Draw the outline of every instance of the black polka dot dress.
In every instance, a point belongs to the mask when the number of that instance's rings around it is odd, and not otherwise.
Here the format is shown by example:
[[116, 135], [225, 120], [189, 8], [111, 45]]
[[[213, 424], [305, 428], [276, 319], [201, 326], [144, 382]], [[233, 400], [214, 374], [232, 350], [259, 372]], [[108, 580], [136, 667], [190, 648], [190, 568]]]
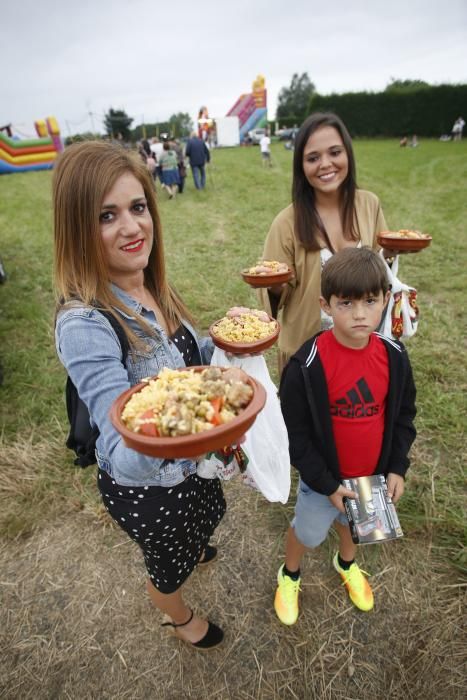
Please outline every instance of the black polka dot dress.
[[201, 365], [201, 360], [198, 349], [190, 332], [181, 324], [170, 339], [174, 343], [184, 360], [186, 366]]
[[[141, 548], [148, 573], [153, 584], [159, 591], [166, 594], [175, 592], [191, 574], [226, 510], [226, 505], [220, 479], [204, 479], [195, 474], [189, 476], [181, 483], [172, 487], [146, 486], [120, 486], [106, 471], [98, 470], [98, 485], [105, 507], [116, 522]], [[186, 365], [200, 364], [201, 360], [196, 344], [188, 331], [182, 325], [171, 338], [183, 356]]]
[[163, 593], [171, 593], [177, 590], [193, 571], [215, 529], [224, 515], [226, 508], [221, 482], [217, 479], [204, 479], [193, 474], [176, 486], [168, 488], [155, 486], [120, 486], [103, 470], [98, 471], [98, 484], [105, 506], [114, 520], [141, 547], [148, 573], [154, 586]]

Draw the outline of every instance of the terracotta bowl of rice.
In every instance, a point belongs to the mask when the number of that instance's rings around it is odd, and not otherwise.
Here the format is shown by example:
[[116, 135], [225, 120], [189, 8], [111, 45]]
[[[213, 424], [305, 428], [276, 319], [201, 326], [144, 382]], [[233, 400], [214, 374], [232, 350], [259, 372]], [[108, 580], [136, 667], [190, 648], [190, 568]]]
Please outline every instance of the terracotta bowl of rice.
[[198, 366], [174, 370], [165, 368], [157, 375], [128, 389], [117, 398], [110, 409], [110, 417], [113, 425], [122, 436], [127, 446], [148, 456], [171, 459], [178, 458], [193, 458], [237, 443], [254, 422], [258, 414], [265, 405], [266, 393], [262, 384], [238, 368], [226, 368], [207, 366]]
[[209, 333], [215, 345], [225, 351], [235, 355], [240, 355], [260, 353], [273, 346], [277, 341], [280, 331], [280, 324], [264, 311], [242, 307], [231, 307], [223, 318], [216, 321], [209, 327]]
[[398, 231], [385, 231], [378, 234], [377, 239], [378, 244], [383, 248], [391, 251], [408, 252], [416, 252], [425, 248], [431, 244], [432, 238], [429, 234], [425, 234], [415, 230], [402, 229]]
[[244, 281], [254, 288], [265, 288], [288, 282], [294, 274], [287, 264], [278, 261], [260, 260], [257, 264], [243, 270], [241, 274]]

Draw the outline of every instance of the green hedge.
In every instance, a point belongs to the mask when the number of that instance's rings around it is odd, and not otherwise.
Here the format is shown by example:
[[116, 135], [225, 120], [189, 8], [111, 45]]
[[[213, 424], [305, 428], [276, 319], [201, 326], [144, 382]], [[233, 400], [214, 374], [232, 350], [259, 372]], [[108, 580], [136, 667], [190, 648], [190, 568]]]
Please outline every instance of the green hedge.
[[426, 137], [439, 137], [443, 134], [450, 134], [455, 120], [462, 115], [467, 121], [467, 85], [438, 85], [407, 92], [403, 91], [391, 90], [379, 93], [370, 93], [366, 92], [324, 95], [314, 94], [310, 100], [309, 113], [319, 111], [332, 111], [339, 115], [353, 136], [370, 137], [378, 136], [387, 137], [397, 137], [414, 134]]

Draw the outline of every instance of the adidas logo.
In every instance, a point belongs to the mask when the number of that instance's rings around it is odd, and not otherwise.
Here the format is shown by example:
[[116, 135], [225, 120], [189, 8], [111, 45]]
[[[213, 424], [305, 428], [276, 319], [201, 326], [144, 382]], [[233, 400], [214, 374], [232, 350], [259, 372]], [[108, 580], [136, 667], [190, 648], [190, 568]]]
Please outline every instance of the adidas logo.
[[354, 419], [355, 418], [371, 417], [377, 415], [380, 410], [380, 406], [376, 404], [373, 396], [364, 378], [363, 377], [356, 382], [356, 386], [349, 390], [343, 398], [336, 400], [334, 404], [330, 407], [331, 416]]

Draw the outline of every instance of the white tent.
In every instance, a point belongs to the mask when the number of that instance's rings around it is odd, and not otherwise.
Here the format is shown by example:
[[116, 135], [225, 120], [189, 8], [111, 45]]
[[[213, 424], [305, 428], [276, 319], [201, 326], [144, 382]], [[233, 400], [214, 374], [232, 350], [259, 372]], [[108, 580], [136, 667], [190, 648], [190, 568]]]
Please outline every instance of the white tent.
[[216, 139], [218, 147], [227, 146], [237, 146], [240, 144], [239, 121], [238, 116], [230, 116], [226, 117], [215, 118], [216, 130]]

